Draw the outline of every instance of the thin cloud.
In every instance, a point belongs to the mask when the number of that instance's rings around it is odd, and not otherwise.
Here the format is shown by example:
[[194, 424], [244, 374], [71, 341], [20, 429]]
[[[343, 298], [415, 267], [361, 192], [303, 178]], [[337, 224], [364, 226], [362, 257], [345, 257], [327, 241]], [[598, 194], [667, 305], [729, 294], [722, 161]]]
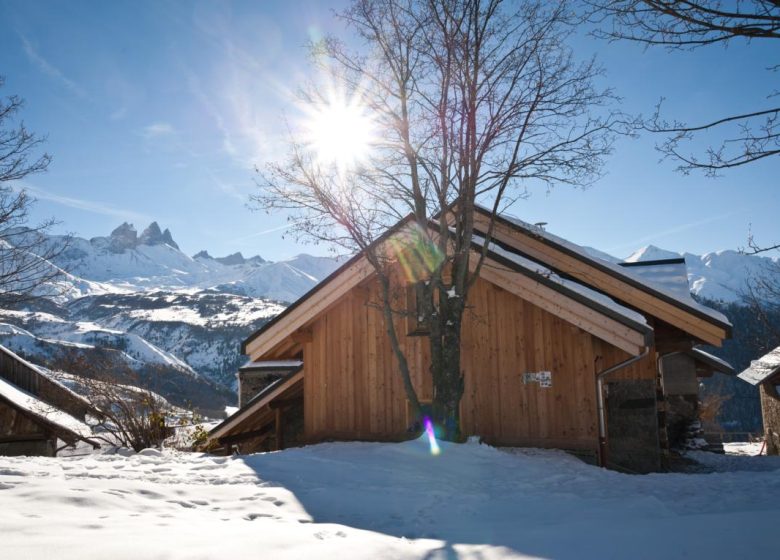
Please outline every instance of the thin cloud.
[[171, 124], [164, 122], [156, 122], [144, 127], [142, 132], [143, 136], [148, 139], [173, 135], [176, 132], [174, 128]]
[[75, 82], [67, 77], [57, 68], [40, 55], [26, 37], [20, 36], [22, 42], [23, 50], [32, 63], [36, 65], [40, 70], [51, 78], [59, 82], [72, 93], [77, 96], [83, 98], [88, 98], [86, 91]]
[[24, 185], [23, 188], [38, 199], [49, 201], [64, 206], [97, 214], [117, 218], [124, 221], [149, 222], [153, 220], [147, 215], [116, 207], [108, 203], [64, 196], [52, 193], [41, 188], [28, 185]]
[[304, 220], [298, 220], [289, 222], [283, 225], [268, 229], [245, 236], [240, 237], [233, 239], [228, 242], [234, 243], [243, 241], [265, 235], [271, 233], [279, 231], [288, 229], [299, 223]]
[[628, 248], [634, 248], [638, 245], [656, 241], [665, 237], [715, 222], [734, 216], [734, 212], [727, 213], [692, 222], [681, 224], [653, 234], [641, 237], [607, 249], [609, 253]]

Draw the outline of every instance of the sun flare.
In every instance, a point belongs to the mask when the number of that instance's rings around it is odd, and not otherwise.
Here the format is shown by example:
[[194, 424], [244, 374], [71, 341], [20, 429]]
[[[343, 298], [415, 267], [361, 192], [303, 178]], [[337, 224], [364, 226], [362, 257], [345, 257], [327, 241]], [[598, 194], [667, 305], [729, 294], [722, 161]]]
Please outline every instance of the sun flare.
[[320, 163], [327, 165], [333, 165], [342, 170], [350, 169], [366, 161], [375, 142], [375, 134], [374, 123], [363, 106], [355, 102], [348, 102], [335, 99], [309, 110], [305, 127], [306, 129], [307, 144]]

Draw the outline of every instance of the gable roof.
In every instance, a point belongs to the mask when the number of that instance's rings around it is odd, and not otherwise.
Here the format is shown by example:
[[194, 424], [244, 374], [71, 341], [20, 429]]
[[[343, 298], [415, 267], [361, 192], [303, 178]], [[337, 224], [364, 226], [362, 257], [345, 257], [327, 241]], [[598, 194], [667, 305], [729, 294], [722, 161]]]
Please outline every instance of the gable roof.
[[[537, 286], [525, 285], [524, 290], [552, 290], [627, 329], [621, 334], [625, 346], [615, 344], [632, 353], [639, 343], [633, 333], [638, 333], [649, 345], [653, 330], [647, 323], [642, 313], [655, 316], [707, 343], [718, 345], [731, 334], [731, 325], [725, 316], [697, 302], [681, 289], [671, 290], [638, 274], [624, 267], [597, 257], [586, 249], [515, 218], [498, 215], [496, 223], [504, 229], [495, 231], [487, 252], [488, 259], [514, 272], [532, 278]], [[269, 350], [330, 305], [350, 289], [372, 275], [374, 271], [363, 254], [359, 253], [351, 258], [284, 311], [254, 333], [242, 343], [242, 353], [249, 354], [256, 350]], [[490, 211], [477, 205], [476, 210], [475, 229], [474, 251], [481, 251], [481, 229]], [[388, 230], [374, 242], [373, 246], [383, 243], [398, 233], [414, 219], [410, 214]], [[581, 309], [573, 323], [587, 330], [587, 313]], [[549, 254], [544, 254], [528, 244], [528, 240], [550, 250]], [[676, 262], [648, 263], [644, 266], [668, 266], [681, 264]], [[677, 265], [673, 275], [681, 276]], [[597, 332], [588, 331], [596, 336], [604, 337]], [[498, 284], [504, 287], [505, 276]], [[486, 275], [484, 266], [480, 274]]]
[[[514, 250], [532, 260], [540, 262], [562, 274], [570, 276], [580, 281], [651, 315], [655, 316], [708, 343], [718, 345], [731, 335], [731, 324], [724, 315], [695, 301], [689, 294], [675, 293], [633, 272], [630, 267], [624, 267], [597, 257], [585, 248], [563, 239], [535, 226], [513, 217], [500, 215], [496, 217], [493, 239], [511, 246]], [[475, 216], [475, 230], [483, 235], [490, 219], [490, 211], [477, 204]]]
[[[322, 294], [328, 286], [332, 284], [334, 280], [354, 268], [365, 268], [360, 261], [365, 261], [363, 253], [358, 253], [349, 259], [298, 299], [242, 342], [241, 347], [242, 354], [248, 354], [248, 346], [263, 334], [296, 313], [299, 307], [304, 303], [314, 297]], [[413, 220], [414, 216], [410, 214], [386, 231], [371, 244], [375, 246], [384, 242], [397, 233], [405, 226]]]
[[[531, 300], [540, 307], [632, 354], [636, 354], [651, 343], [653, 332], [642, 315], [617, 303], [609, 297], [578, 283], [556, 277], [552, 271], [542, 269], [497, 242], [491, 244], [486, 256], [493, 266], [481, 268], [481, 276], [487, 280], [513, 292], [520, 297]], [[357, 254], [291, 306], [244, 341], [242, 351], [257, 358], [276, 346], [356, 285], [375, 273], [363, 254]], [[401, 231], [414, 217], [410, 216], [395, 225], [374, 243], [382, 243]], [[481, 250], [479, 238], [475, 238], [474, 251]], [[566, 306], [561, 305], [560, 295], [565, 298]], [[529, 280], [523, 283], [517, 272]], [[555, 301], [553, 291], [558, 297]]]
[[741, 372], [737, 377], [753, 385], [758, 385], [764, 382], [771, 381], [780, 371], [780, 347], [778, 347], [756, 360], [752, 361], [750, 366]]

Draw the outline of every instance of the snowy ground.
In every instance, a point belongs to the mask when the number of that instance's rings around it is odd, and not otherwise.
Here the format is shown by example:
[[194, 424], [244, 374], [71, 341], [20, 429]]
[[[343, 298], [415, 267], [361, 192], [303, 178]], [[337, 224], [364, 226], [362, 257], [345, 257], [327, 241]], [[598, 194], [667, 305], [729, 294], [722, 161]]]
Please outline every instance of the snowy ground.
[[0, 457], [0, 528], [2, 557], [18, 559], [256, 558], [518, 558], [776, 558], [776, 523], [780, 513], [780, 458], [694, 454], [720, 473], [628, 476], [591, 467], [561, 452], [533, 450], [499, 450], [476, 444], [444, 445], [440, 456], [431, 456], [424, 440], [400, 444], [340, 443], [235, 458], [148, 451], [133, 455], [96, 455], [53, 459]]

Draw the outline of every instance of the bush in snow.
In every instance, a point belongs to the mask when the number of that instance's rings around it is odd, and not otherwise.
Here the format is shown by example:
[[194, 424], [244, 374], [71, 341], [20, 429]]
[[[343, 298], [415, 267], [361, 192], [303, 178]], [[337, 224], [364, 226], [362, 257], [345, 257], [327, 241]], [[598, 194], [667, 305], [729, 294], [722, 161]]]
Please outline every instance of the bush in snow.
[[110, 352], [86, 359], [83, 353], [71, 351], [62, 354], [56, 362], [56, 370], [73, 373], [64, 375], [75, 390], [85, 396], [100, 413], [93, 423], [95, 438], [110, 444], [130, 447], [137, 451], [152, 447], [160, 447], [163, 441], [174, 431], [167, 421], [175, 410], [164, 398], [144, 385], [137, 372], [121, 361], [115, 360]]

